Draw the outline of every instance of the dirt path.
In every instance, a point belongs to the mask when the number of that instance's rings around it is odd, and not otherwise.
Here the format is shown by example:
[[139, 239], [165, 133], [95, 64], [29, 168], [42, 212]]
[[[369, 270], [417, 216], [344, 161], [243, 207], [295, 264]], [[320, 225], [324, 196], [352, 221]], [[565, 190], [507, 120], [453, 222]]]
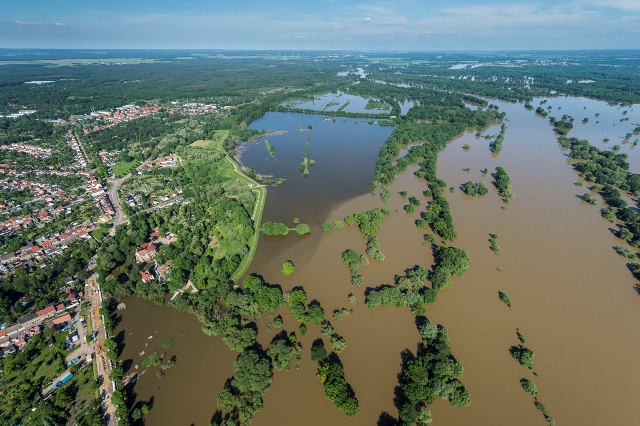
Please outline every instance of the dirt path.
[[192, 282], [190, 279], [185, 286], [175, 292], [171, 299], [172, 300], [178, 296], [180, 294], [181, 294], [186, 291], [190, 288], [192, 293], [196, 293], [199, 291], [198, 290]]
[[88, 281], [87, 291], [91, 300], [92, 308], [91, 310], [93, 329], [97, 334], [97, 344], [93, 345], [95, 349], [96, 356], [95, 360], [98, 373], [98, 381], [100, 384], [100, 396], [102, 400], [102, 409], [105, 422], [108, 426], [116, 426], [117, 422], [115, 416], [115, 407], [111, 402], [111, 396], [114, 390], [114, 386], [109, 377], [111, 370], [111, 364], [106, 355], [106, 351], [103, 345], [106, 334], [105, 335], [104, 325], [99, 310], [101, 306], [101, 295], [99, 287], [96, 281], [96, 275], [92, 274]]

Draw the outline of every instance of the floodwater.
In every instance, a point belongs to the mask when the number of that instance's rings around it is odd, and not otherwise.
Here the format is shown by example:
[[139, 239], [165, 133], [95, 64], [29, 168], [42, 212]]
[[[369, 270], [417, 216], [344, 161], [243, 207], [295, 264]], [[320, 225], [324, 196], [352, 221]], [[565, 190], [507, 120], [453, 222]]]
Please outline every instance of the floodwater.
[[[626, 106], [609, 106], [606, 102], [585, 98], [563, 97], [555, 98], [535, 98], [531, 104], [535, 109], [539, 106], [545, 109], [552, 116], [560, 120], [564, 114], [574, 118], [573, 128], [567, 136], [590, 140], [591, 144], [600, 149], [611, 150], [614, 145], [622, 146], [618, 153], [625, 153], [629, 155], [630, 169], [633, 173], [640, 173], [640, 147], [633, 145], [634, 140], [640, 138], [639, 134], [633, 134], [634, 129], [640, 126], [640, 105]], [[632, 137], [627, 140], [625, 137], [628, 133], [632, 133]], [[541, 106], [540, 101], [548, 101]], [[587, 118], [587, 122], [582, 121]], [[608, 138], [608, 142], [603, 141]], [[552, 109], [548, 110], [549, 105]]]
[[[440, 294], [436, 303], [427, 307], [427, 317], [449, 329], [452, 352], [465, 366], [463, 381], [472, 396], [470, 407], [454, 408], [440, 399], [431, 407], [435, 425], [459, 426], [544, 425], [546, 421], [533, 405], [533, 398], [522, 390], [518, 381], [525, 376], [538, 386], [539, 398], [559, 425], [637, 425], [640, 373], [635, 367], [636, 354], [640, 352], [640, 298], [633, 289], [635, 281], [612, 247], [622, 244], [611, 233], [612, 225], [600, 217], [601, 198], [595, 207], [577, 198], [588, 190], [574, 185], [579, 179], [566, 152], [560, 148], [549, 122], [524, 109], [523, 105], [491, 101], [507, 113], [503, 151], [497, 156], [489, 151], [489, 142], [470, 131], [455, 139], [439, 156], [438, 176], [455, 188], [454, 194], [446, 191], [459, 237], [453, 245], [467, 250], [471, 259], [468, 271]], [[312, 324], [302, 337], [287, 310], [280, 308], [286, 332], [296, 331], [304, 349], [302, 362], [287, 372], [275, 372], [272, 387], [264, 398], [264, 409], [252, 420], [254, 425], [376, 424], [384, 412], [397, 416], [393, 401], [403, 350], [415, 351], [419, 338], [410, 310], [389, 307], [369, 311], [363, 304], [365, 288], [392, 282], [394, 276], [415, 265], [432, 266], [431, 249], [422, 245], [424, 231], [413, 225], [428, 200], [421, 195], [427, 184], [413, 175], [413, 166], [393, 183], [391, 203], [383, 205], [378, 194], [369, 194], [378, 149], [392, 128], [367, 125], [366, 120], [338, 119], [334, 121], [311, 115], [269, 113], [250, 127], [288, 131], [285, 135], [268, 138], [276, 153], [272, 159], [261, 140], [252, 143], [241, 160], [260, 173], [288, 178], [284, 185], [269, 188], [263, 220], [292, 224], [295, 217], [312, 228], [309, 236], [261, 237], [250, 271], [287, 291], [298, 285], [306, 289], [308, 300], [319, 300], [329, 318], [333, 309], [354, 308], [352, 315], [333, 326], [346, 339], [347, 348], [340, 356], [346, 376], [361, 404], [358, 418], [349, 420], [327, 400], [315, 373], [316, 363], [310, 360], [310, 345], [321, 333]], [[162, 350], [160, 344], [179, 330], [187, 334], [166, 352], [177, 357], [177, 362], [161, 380], [150, 370], [135, 385], [139, 402], [154, 397], [154, 406], [145, 419], [147, 425], [182, 424], [208, 425], [216, 410], [215, 398], [231, 372], [236, 353], [229, 351], [219, 337], [204, 336], [195, 317], [130, 297], [117, 330], [127, 334], [122, 358], [141, 362], [140, 351]], [[339, 220], [351, 213], [382, 206], [395, 210], [378, 233], [385, 261], [359, 268], [366, 282], [359, 290], [350, 285], [348, 266], [340, 258], [348, 247], [364, 254], [365, 241], [355, 226], [324, 233], [321, 226], [324, 220]], [[600, 127], [608, 124], [593, 143], [631, 131], [621, 126], [622, 110], [598, 103]], [[498, 165], [508, 169], [516, 197], [505, 206], [491, 185], [491, 176], [479, 173], [485, 167], [492, 173]], [[546, 103], [582, 122], [581, 111], [597, 112], [592, 100], [554, 97]], [[538, 377], [510, 357], [509, 348], [517, 344], [516, 327], [526, 336], [526, 346], [535, 352], [534, 370]], [[472, 199], [461, 192], [458, 186], [467, 181], [485, 181], [490, 189], [486, 196]], [[402, 189], [424, 201], [414, 214], [403, 212]], [[306, 178], [297, 170], [310, 136], [310, 158], [317, 161]], [[265, 348], [278, 330], [266, 331], [269, 315], [259, 319], [259, 343]], [[499, 256], [489, 250], [488, 233], [498, 233]], [[295, 272], [286, 278], [279, 270], [286, 259], [295, 262]], [[511, 311], [498, 298], [498, 291], [507, 292], [513, 304]], [[628, 147], [633, 170], [640, 168], [640, 162]], [[497, 123], [483, 133], [497, 135], [501, 124]], [[582, 137], [580, 123], [568, 135]], [[356, 295], [356, 305], [348, 305], [348, 293]], [[311, 124], [311, 132], [296, 130]]]
[[347, 94], [339, 91], [335, 93], [330, 93], [319, 96], [315, 96], [313, 100], [309, 101], [297, 101], [289, 102], [283, 105], [296, 108], [307, 109], [317, 111], [337, 111], [340, 109], [345, 112], [358, 113], [368, 113], [372, 114], [381, 113], [386, 113], [390, 112], [390, 106], [385, 103], [386, 109], [372, 108], [374, 109], [364, 109], [369, 99], [380, 101], [376, 98], [363, 98], [359, 96]]

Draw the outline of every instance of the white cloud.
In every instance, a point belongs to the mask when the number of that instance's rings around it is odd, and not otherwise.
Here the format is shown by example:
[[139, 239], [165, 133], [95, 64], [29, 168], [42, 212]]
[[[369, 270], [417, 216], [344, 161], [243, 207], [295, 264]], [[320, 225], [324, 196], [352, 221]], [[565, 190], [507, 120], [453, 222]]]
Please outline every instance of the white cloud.
[[640, 10], [640, 1], [636, 0], [588, 0], [588, 3], [599, 6], [609, 7], [623, 10], [628, 11], [636, 10]]
[[60, 22], [57, 22], [52, 25], [59, 26], [65, 26], [65, 24]]
[[371, 22], [371, 18], [369, 17], [367, 17], [363, 19], [365, 20], [363, 21], [367, 22]]

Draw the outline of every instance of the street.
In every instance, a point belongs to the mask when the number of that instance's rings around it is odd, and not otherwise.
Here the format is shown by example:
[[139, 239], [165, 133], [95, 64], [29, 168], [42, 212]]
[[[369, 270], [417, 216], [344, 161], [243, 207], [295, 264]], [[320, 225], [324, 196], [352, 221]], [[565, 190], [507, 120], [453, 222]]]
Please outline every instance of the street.
[[130, 173], [120, 178], [115, 180], [107, 180], [107, 182], [112, 184], [112, 185], [108, 192], [109, 198], [114, 208], [116, 214], [112, 228], [111, 227], [112, 232], [115, 232], [115, 228], [126, 221], [126, 218], [123, 211], [119, 200], [117, 195], [117, 191], [121, 184], [129, 178], [131, 175]]

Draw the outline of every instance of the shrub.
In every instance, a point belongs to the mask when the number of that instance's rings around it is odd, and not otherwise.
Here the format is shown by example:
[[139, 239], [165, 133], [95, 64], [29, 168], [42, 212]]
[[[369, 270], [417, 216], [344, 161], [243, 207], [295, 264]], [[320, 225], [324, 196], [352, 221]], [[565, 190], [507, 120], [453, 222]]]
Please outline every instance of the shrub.
[[287, 261], [283, 263], [282, 271], [286, 276], [291, 275], [294, 271], [295, 267], [293, 263], [291, 261]]
[[510, 351], [513, 358], [517, 360], [520, 364], [530, 369], [533, 369], [534, 356], [535, 356], [534, 352], [525, 347], [521, 345], [516, 346], [518, 347], [512, 347]]
[[511, 309], [512, 305], [507, 294], [503, 292], [499, 291], [499, 299], [504, 303]]
[[615, 248], [615, 249], [618, 254], [622, 256], [630, 259], [634, 259], [637, 258], [637, 253], [632, 250], [626, 247], [620, 246], [619, 246]]
[[597, 200], [590, 195], [589, 193], [585, 193], [581, 198], [582, 198], [582, 200], [593, 205], [597, 204]]
[[534, 383], [533, 383], [525, 378], [520, 379], [520, 383], [522, 387], [525, 391], [526, 392], [532, 395], [538, 395], [538, 391], [537, 388]]
[[317, 339], [313, 344], [311, 350], [311, 359], [314, 361], [320, 361], [326, 358], [327, 354], [326, 350], [323, 343], [322, 339]]
[[299, 235], [303, 235], [311, 233], [310, 232], [310, 227], [306, 224], [298, 224], [295, 229], [297, 234]]

